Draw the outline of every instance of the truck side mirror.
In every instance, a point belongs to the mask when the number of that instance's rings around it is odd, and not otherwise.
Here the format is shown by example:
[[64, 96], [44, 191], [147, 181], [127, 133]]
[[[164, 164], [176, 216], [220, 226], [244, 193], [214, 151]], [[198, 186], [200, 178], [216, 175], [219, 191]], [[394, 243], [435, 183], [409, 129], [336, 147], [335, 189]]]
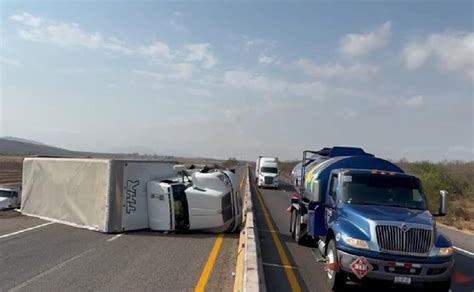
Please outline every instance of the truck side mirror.
[[320, 183], [319, 180], [314, 180], [313, 183], [313, 189], [311, 201], [318, 203], [321, 201]]
[[440, 191], [439, 206], [439, 210], [437, 215], [440, 216], [445, 216], [447, 211], [446, 209], [447, 197], [449, 193], [447, 191], [443, 190]]

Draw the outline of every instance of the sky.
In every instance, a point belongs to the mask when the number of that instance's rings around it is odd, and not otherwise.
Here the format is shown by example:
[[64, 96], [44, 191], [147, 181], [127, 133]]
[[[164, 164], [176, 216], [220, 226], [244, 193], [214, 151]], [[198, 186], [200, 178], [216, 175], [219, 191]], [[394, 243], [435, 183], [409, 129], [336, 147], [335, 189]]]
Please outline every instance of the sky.
[[271, 155], [286, 159], [300, 158], [302, 150], [336, 145], [361, 147], [378, 156], [392, 159], [427, 160], [474, 160], [474, 2], [470, 1], [317, 1], [310, 2], [282, 1], [225, 1], [219, 2], [183, 1], [1, 1], [0, 90], [0, 136], [12, 136], [30, 139], [73, 150], [105, 152], [134, 152], [222, 158], [235, 157], [252, 161], [259, 155]]

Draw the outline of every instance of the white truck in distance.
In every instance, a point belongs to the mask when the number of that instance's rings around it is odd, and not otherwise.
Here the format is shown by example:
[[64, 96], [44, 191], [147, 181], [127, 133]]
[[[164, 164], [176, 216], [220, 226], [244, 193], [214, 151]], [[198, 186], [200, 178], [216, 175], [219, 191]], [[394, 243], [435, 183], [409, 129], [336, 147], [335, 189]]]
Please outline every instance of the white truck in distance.
[[255, 172], [256, 178], [256, 183], [259, 188], [264, 187], [279, 188], [279, 177], [278, 158], [272, 157], [259, 156], [256, 161], [256, 168]]

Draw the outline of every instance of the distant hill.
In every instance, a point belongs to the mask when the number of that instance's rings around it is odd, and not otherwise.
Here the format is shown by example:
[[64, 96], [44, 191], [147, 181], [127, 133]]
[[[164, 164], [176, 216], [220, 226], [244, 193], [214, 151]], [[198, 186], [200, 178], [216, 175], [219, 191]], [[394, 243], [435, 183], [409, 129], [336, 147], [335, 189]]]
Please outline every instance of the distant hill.
[[[106, 158], [140, 159], [149, 159], [173, 161], [180, 161], [180, 163], [192, 163], [207, 164], [211, 165], [222, 161], [221, 159], [199, 158], [191, 158], [191, 156], [184, 155], [180, 157], [174, 153], [170, 155], [159, 155], [143, 154], [143, 152], [139, 154], [140, 150], [149, 150], [145, 152], [151, 152], [150, 149], [143, 147], [136, 147], [117, 149], [110, 153], [99, 153], [91, 152], [73, 151], [44, 144], [40, 142], [14, 137], [0, 137], [0, 155], [4, 155], [33, 156], [37, 155], [42, 156], [85, 157]], [[137, 151], [131, 153], [131, 150]]]
[[80, 153], [56, 147], [46, 145], [42, 143], [35, 141], [20, 138], [12, 137], [2, 137], [0, 140], [0, 154], [23, 155], [33, 155], [56, 156], [75, 156]]

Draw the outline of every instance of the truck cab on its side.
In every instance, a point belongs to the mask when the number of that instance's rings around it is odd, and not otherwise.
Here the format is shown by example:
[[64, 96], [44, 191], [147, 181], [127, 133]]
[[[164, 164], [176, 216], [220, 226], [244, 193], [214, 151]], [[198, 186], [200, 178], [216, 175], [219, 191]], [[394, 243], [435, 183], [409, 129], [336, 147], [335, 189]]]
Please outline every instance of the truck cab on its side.
[[161, 180], [152, 180], [147, 183], [148, 214], [150, 229], [160, 231], [173, 231], [200, 230], [217, 233], [228, 231], [234, 232], [239, 229], [242, 221], [241, 199], [238, 188], [238, 183], [236, 175], [229, 171], [215, 170], [195, 171], [190, 177], [184, 175], [180, 178]]

